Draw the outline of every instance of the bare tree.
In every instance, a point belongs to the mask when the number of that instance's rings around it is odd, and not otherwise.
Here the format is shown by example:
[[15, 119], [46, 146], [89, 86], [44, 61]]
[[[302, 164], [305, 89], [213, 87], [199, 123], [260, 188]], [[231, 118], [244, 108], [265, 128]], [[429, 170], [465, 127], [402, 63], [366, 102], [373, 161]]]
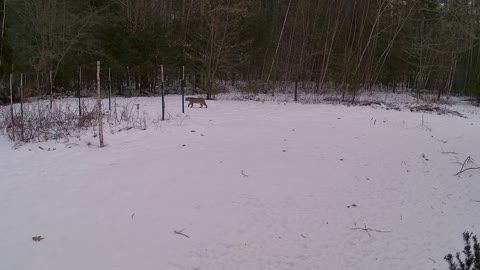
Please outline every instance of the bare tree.
[[19, 15], [24, 25], [25, 32], [23, 36], [25, 46], [21, 49], [29, 52], [23, 60], [39, 72], [44, 72], [49, 70], [53, 70], [53, 76], [55, 80], [60, 66], [63, 62], [68, 54], [75, 52], [91, 54], [95, 52], [96, 45], [93, 36], [94, 26], [99, 23], [98, 16], [106, 7], [95, 9], [86, 7], [80, 14], [77, 9], [70, 10], [68, 1], [59, 2], [55, 0], [47, 0], [43, 1], [31, 0], [24, 0], [22, 3], [23, 7]]
[[220, 71], [234, 62], [241, 62], [245, 60], [242, 54], [242, 47], [248, 46], [251, 41], [239, 39], [239, 35], [242, 26], [242, 22], [249, 14], [249, 3], [245, 0], [230, 1], [224, 0], [219, 1], [213, 0], [200, 0], [201, 14], [201, 20], [205, 24], [197, 26], [196, 31], [189, 31], [191, 38], [191, 43], [187, 45], [192, 53], [190, 56], [200, 61], [205, 66], [205, 90], [207, 95], [207, 99], [211, 99], [216, 90], [215, 84], [217, 76]]

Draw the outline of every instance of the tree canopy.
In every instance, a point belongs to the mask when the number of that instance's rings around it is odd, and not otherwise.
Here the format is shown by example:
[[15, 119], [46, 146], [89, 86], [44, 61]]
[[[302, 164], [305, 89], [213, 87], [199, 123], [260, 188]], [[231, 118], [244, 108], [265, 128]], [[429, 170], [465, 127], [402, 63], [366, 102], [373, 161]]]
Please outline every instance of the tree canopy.
[[269, 92], [268, 81], [291, 81], [314, 82], [316, 90], [334, 87], [345, 94], [354, 93], [361, 87], [366, 88], [381, 84], [392, 89], [401, 84], [418, 91], [429, 90], [444, 94], [480, 95], [480, 3], [476, 0], [265, 0], [93, 0], [85, 1], [63, 0], [1, 0], [2, 27], [0, 71], [5, 79], [11, 72], [42, 72], [53, 71], [56, 85], [70, 86], [78, 74], [77, 66], [99, 60], [113, 70], [125, 73], [126, 67], [140, 82], [153, 75], [161, 63], [172, 73], [179, 72], [184, 64], [188, 73], [202, 78], [201, 88], [208, 96], [217, 93], [216, 80], [223, 79], [257, 81], [267, 86], [262, 89]]

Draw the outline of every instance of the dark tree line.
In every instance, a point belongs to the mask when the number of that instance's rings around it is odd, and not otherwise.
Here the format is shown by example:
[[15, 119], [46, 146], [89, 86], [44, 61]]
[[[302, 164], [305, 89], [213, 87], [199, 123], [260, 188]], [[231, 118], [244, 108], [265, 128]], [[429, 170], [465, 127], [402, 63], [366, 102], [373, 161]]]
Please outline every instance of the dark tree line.
[[250, 90], [274, 94], [273, 83], [281, 81], [296, 82], [314, 92], [335, 89], [346, 99], [353, 99], [360, 89], [374, 90], [383, 87], [394, 92], [400, 85], [418, 92], [429, 91], [442, 95], [459, 94], [480, 97], [480, 4], [478, 0], [92, 0], [86, 1], [64, 0], [1, 0], [2, 21], [0, 70], [4, 84], [10, 73], [28, 72], [40, 74], [52, 71], [55, 86], [74, 87], [81, 66], [101, 59], [103, 65], [111, 68], [118, 85], [128, 84], [136, 88], [151, 88], [158, 78], [159, 65], [163, 64], [172, 77], [179, 78], [183, 64], [190, 80], [209, 97], [218, 91], [217, 80], [227, 80], [233, 83], [240, 80], [253, 83]]

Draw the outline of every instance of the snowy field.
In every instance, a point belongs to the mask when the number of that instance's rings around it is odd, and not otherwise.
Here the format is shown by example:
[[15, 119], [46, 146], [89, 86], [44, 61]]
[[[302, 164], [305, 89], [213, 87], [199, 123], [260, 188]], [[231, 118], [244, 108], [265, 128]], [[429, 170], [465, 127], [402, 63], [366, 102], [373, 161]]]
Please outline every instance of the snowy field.
[[[466, 230], [480, 234], [480, 171], [475, 169], [454, 177], [468, 155], [480, 166], [480, 107], [458, 106], [454, 108], [468, 117], [388, 110], [382, 108], [243, 101], [208, 101], [208, 109], [186, 108], [186, 117], [180, 113], [179, 96], [168, 96], [167, 111], [173, 119], [159, 123], [160, 98], [141, 98], [136, 100], [147, 120], [147, 130], [130, 130], [112, 134], [106, 129], [104, 149], [98, 148], [98, 139], [87, 133], [68, 142], [49, 142], [23, 145], [17, 149], [4, 137], [0, 137], [0, 233], [0, 269], [10, 270], [31, 269], [41, 270], [130, 269], [147, 270], [170, 269], [194, 270], [299, 269], [448, 269], [443, 256], [463, 249], [462, 233]], [[31, 241], [33, 236], [43, 236], [42, 242]]]

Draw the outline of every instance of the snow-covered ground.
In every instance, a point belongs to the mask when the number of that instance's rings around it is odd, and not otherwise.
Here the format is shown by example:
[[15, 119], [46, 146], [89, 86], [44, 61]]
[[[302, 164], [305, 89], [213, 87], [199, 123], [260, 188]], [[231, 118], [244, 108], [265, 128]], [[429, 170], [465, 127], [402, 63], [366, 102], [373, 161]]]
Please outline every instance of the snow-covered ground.
[[[375, 108], [246, 101], [209, 101], [208, 109], [186, 108], [186, 116], [180, 114], [180, 97], [168, 96], [166, 109], [173, 120], [159, 122], [160, 98], [141, 98], [136, 101], [148, 120], [146, 131], [134, 130], [105, 134], [106, 148], [99, 148], [97, 139], [88, 134], [63, 142], [51, 142], [23, 145], [17, 149], [4, 137], [0, 138], [0, 269], [72, 270], [99, 269], [192, 269], [207, 270], [264, 269], [447, 269], [443, 256], [463, 249], [461, 235], [466, 229], [480, 235], [480, 170], [473, 170], [454, 176], [469, 155], [480, 165], [480, 108], [468, 106], [456, 106], [468, 118]], [[38, 242], [31, 241], [35, 235], [45, 239]]]

